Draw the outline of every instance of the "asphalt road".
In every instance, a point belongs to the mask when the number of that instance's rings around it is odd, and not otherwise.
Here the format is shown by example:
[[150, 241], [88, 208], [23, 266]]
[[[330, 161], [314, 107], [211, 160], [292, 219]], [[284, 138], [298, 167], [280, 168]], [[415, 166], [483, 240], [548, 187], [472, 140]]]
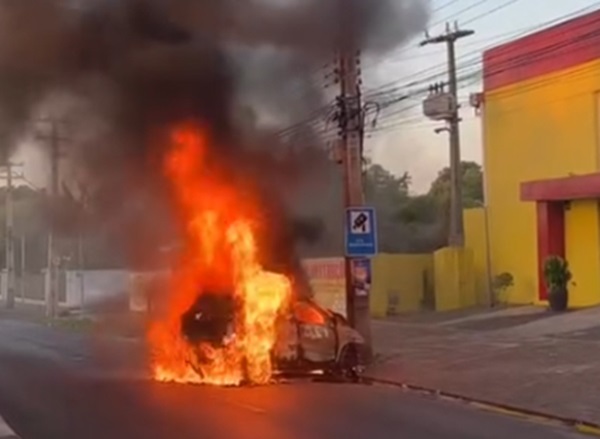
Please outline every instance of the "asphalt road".
[[504, 439], [511, 437], [534, 439], [579, 438], [577, 434], [567, 430], [482, 411], [457, 403], [437, 400], [383, 386], [301, 382], [249, 388], [222, 388], [162, 384], [148, 381], [139, 370], [141, 362], [134, 353], [140, 349], [130, 342], [101, 341], [82, 335], [52, 330], [21, 321], [0, 320], [0, 414], [23, 439], [170, 439], [174, 438], [233, 439], [320, 439], [372, 439], [404, 437], [414, 439]]

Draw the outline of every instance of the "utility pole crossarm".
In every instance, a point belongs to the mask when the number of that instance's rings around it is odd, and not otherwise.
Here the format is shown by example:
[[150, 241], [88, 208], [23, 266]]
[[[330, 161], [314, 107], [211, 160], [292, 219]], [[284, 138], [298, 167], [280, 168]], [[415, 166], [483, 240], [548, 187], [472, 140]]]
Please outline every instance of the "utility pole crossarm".
[[458, 39], [473, 35], [475, 32], [472, 30], [468, 30], [456, 29], [439, 35], [431, 37], [432, 36], [426, 36], [426, 38], [419, 43], [419, 46], [425, 46], [431, 44], [435, 44], [453, 42], [457, 41]]

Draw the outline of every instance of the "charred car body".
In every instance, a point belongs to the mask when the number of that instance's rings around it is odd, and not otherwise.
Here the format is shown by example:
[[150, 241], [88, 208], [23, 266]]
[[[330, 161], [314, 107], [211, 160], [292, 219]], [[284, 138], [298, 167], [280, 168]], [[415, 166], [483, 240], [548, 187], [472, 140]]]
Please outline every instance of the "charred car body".
[[[303, 298], [293, 302], [288, 312], [277, 321], [277, 339], [271, 354], [276, 374], [285, 376], [310, 374], [318, 372], [331, 377], [354, 380], [358, 378], [364, 364], [365, 343], [363, 337], [349, 325], [346, 319], [341, 315], [321, 307], [312, 300]], [[183, 335], [192, 346], [198, 346], [204, 342], [217, 349], [231, 342], [235, 336], [234, 321], [237, 309], [235, 302], [231, 295], [221, 294], [201, 294], [192, 307], [182, 316], [181, 325]], [[202, 349], [196, 349], [195, 357], [190, 364], [202, 376], [202, 366], [208, 359], [203, 357]]]

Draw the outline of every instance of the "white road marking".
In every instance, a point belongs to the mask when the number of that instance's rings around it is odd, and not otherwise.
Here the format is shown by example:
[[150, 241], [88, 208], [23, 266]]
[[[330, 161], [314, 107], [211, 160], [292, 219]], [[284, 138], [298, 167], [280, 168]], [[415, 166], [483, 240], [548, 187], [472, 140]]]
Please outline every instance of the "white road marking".
[[0, 439], [18, 439], [18, 437], [14, 432], [8, 425], [0, 415]]

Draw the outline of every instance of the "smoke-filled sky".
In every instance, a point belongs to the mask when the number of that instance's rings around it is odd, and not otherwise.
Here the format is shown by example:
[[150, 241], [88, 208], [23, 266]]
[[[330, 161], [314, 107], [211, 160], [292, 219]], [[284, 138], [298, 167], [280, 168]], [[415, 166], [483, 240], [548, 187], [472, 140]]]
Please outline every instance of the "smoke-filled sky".
[[[323, 102], [323, 91], [316, 86], [302, 99], [289, 99], [289, 85], [307, 80], [313, 71], [331, 59], [336, 48], [349, 41], [370, 54], [384, 54], [421, 30], [427, 19], [427, 0], [418, 0], [113, 0], [59, 1], [19, 0], [0, 2], [0, 127], [6, 140], [2, 147], [14, 150], [24, 133], [31, 132], [31, 121], [48, 115], [69, 120], [63, 129], [67, 177], [85, 181], [99, 193], [99, 209], [108, 221], [119, 222], [126, 218], [139, 229], [139, 214], [147, 219], [163, 187], [159, 164], [165, 146], [164, 135], [174, 124], [191, 118], [208, 127], [220, 149], [213, 153], [248, 178], [258, 179], [257, 186], [286, 188], [286, 198], [294, 197], [288, 187], [300, 187], [304, 181], [321, 181], [329, 169], [322, 155], [313, 153], [321, 148], [317, 137], [304, 145], [300, 157], [268, 158], [281, 149], [278, 139], [255, 124], [264, 115], [277, 116], [283, 127], [308, 109]], [[159, 223], [146, 222], [154, 231]]]
[[[204, 97], [202, 101], [213, 117], [220, 111], [230, 109], [237, 94], [249, 91], [270, 101], [276, 100], [287, 83], [300, 79], [316, 66], [330, 60], [338, 44], [341, 28], [351, 26], [345, 33], [356, 39], [356, 44], [371, 52], [383, 52], [394, 48], [411, 35], [421, 30], [426, 18], [426, 2], [422, 0], [343, 0], [341, 9], [339, 0], [268, 1], [264, 0], [162, 0], [102, 0], [79, 2], [81, 6], [57, 0], [22, 0], [2, 2], [0, 6], [0, 85], [5, 129], [16, 128], [29, 114], [34, 105], [45, 99], [49, 92], [61, 91], [97, 100], [98, 89], [111, 93], [120, 105], [141, 105], [145, 111], [152, 107], [161, 107], [165, 99], [182, 101], [180, 91], [185, 90], [187, 100], [196, 102], [199, 91]], [[249, 83], [253, 90], [240, 90], [239, 85]], [[103, 110], [109, 99], [105, 96], [104, 102], [96, 102]], [[287, 104], [302, 105], [296, 101]]]

